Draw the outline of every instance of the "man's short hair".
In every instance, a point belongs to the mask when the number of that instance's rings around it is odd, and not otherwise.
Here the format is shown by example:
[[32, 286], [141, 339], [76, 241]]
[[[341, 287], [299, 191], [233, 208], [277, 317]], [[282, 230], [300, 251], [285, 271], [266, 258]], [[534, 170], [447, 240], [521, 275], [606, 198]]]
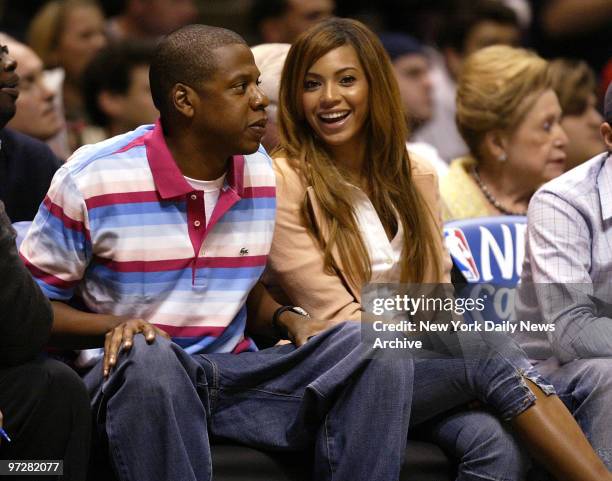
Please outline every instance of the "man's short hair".
[[155, 44], [149, 42], [129, 40], [111, 44], [99, 52], [85, 70], [83, 77], [83, 89], [86, 109], [91, 119], [95, 124], [106, 127], [110, 120], [100, 108], [98, 99], [101, 92], [110, 92], [116, 94], [126, 94], [130, 88], [132, 71], [137, 67], [142, 66], [149, 67], [155, 50]]
[[466, 40], [469, 34], [476, 25], [484, 21], [488, 21], [520, 28], [519, 21], [515, 11], [503, 4], [497, 0], [469, 0], [466, 2], [458, 2], [457, 5], [447, 17], [446, 23], [442, 29], [437, 42], [439, 48], [451, 48], [458, 52], [463, 52], [465, 47]]
[[216, 49], [224, 46], [236, 44], [246, 44], [245, 40], [238, 34], [228, 29], [198, 24], [183, 27], [169, 34], [161, 40], [156, 49], [150, 67], [149, 76], [153, 102], [163, 118], [171, 114], [170, 103], [170, 94], [173, 87], [180, 82], [195, 88], [212, 78], [217, 68], [216, 59], [213, 53]]

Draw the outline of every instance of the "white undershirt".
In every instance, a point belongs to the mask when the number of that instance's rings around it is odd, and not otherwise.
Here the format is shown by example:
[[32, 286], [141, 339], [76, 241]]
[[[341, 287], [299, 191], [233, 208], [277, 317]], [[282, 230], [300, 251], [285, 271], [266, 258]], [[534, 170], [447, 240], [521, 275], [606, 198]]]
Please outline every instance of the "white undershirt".
[[185, 180], [195, 189], [204, 192], [204, 197], [203, 195], [206, 223], [208, 225], [217, 202], [219, 198], [220, 192], [224, 184], [226, 174], [224, 174], [217, 179], [207, 181], [194, 179], [184, 176]]
[[371, 262], [372, 277], [370, 282], [377, 283], [399, 283], [401, 278], [401, 267], [400, 262], [403, 245], [403, 228], [398, 219], [398, 229], [393, 239], [390, 242], [376, 210], [367, 195], [355, 186], [355, 200], [354, 204], [355, 214], [362, 238], [366, 246]]

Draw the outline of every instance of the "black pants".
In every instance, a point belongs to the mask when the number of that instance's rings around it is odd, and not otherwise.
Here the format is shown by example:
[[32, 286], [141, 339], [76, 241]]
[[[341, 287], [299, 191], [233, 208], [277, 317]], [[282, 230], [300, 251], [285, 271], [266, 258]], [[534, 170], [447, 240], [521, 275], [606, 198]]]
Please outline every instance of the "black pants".
[[[13, 477], [18, 481], [59, 479], [74, 481], [84, 481], [86, 477], [89, 454], [91, 423], [88, 394], [79, 376], [65, 364], [51, 359], [39, 359], [16, 367], [0, 368], [0, 409], [4, 416], [4, 427], [13, 441], [10, 444], [3, 440], [0, 446], [0, 459], [27, 460], [64, 460], [64, 477], [43, 476], [39, 475]], [[2, 476], [2, 480], [13, 478]]]

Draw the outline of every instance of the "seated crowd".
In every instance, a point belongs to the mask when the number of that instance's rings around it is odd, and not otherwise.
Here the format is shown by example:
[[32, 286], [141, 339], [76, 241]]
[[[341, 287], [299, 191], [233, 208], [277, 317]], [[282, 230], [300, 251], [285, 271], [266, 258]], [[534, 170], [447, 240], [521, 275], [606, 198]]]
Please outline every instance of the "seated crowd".
[[[64, 460], [62, 480], [210, 481], [214, 476], [211, 445], [220, 440], [272, 452], [307, 452], [311, 480], [398, 481], [414, 434], [440, 447], [456, 465], [455, 479], [520, 481], [542, 476], [565, 481], [612, 481], [612, 435], [607, 408], [612, 400], [612, 323], [608, 310], [612, 203], [612, 84], [597, 98], [598, 73], [580, 59], [546, 59], [521, 45], [524, 27], [517, 12], [499, 0], [477, 0], [469, 10], [456, 9], [433, 46], [404, 32], [376, 29], [354, 19], [333, 17], [333, 1], [254, 0], [251, 18], [263, 43], [251, 47], [236, 31], [201, 24], [193, 1], [127, 0], [118, 16], [106, 20], [101, 6], [93, 0], [51, 0], [33, 18], [23, 42], [0, 32], [0, 271], [7, 275], [0, 294], [0, 460]], [[391, 355], [365, 339], [369, 286], [459, 284], [443, 237], [444, 221], [512, 215], [527, 218], [521, 280], [517, 288], [519, 315], [543, 315], [557, 327], [550, 336], [485, 338], [457, 329], [435, 336], [397, 332], [378, 333], [385, 341], [398, 342], [414, 334], [425, 347]]]

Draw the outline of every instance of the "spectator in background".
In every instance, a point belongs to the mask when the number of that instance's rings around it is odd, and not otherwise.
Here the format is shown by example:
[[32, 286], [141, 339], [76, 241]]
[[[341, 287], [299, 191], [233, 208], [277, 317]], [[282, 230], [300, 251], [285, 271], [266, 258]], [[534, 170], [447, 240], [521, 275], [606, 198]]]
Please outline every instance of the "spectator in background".
[[85, 71], [83, 79], [84, 96], [89, 117], [95, 125], [86, 128], [83, 137], [84, 143], [93, 143], [132, 130], [141, 125], [153, 123], [159, 115], [153, 103], [149, 82], [149, 68], [155, 45], [147, 42], [121, 41], [107, 47], [96, 56]]
[[458, 7], [448, 18], [438, 42], [442, 56], [437, 58], [433, 57], [432, 74], [434, 105], [433, 118], [416, 133], [415, 139], [431, 144], [438, 149], [440, 156], [448, 162], [455, 158], [466, 154], [468, 150], [456, 127], [455, 121], [456, 105], [455, 107], [456, 83], [465, 59], [472, 53], [484, 47], [497, 44], [518, 45], [521, 34], [517, 17], [513, 10], [494, 0], [477, 0], [462, 8]]
[[17, 62], [16, 73], [20, 76], [19, 91], [19, 96], [16, 103], [16, 113], [6, 126], [17, 131], [47, 143], [58, 157], [63, 157], [68, 147], [57, 142], [61, 130], [66, 126], [59, 107], [54, 101], [55, 93], [48, 85], [44, 75], [42, 61], [30, 47], [0, 33], [3, 43], [9, 48], [11, 55]]
[[588, 65], [583, 61], [567, 59], [557, 59], [551, 62], [551, 70], [553, 81], [553, 87], [557, 95], [563, 114], [561, 124], [568, 138], [566, 170], [571, 169], [596, 155], [604, 150], [605, 145], [600, 134], [600, 126], [602, 122], [602, 116], [596, 108], [597, 103], [595, 75]]
[[436, 170], [440, 178], [448, 172], [448, 165], [440, 157], [435, 147], [423, 142], [412, 142], [413, 132], [431, 118], [433, 111], [432, 83], [430, 73], [430, 62], [421, 43], [414, 38], [404, 34], [387, 32], [380, 35], [381, 41], [391, 60], [396, 80], [397, 80], [409, 136], [407, 147], [409, 151], [417, 154], [429, 161]]
[[125, 0], [123, 8], [119, 15], [110, 19], [107, 24], [107, 34], [112, 41], [123, 39], [137, 39], [154, 40], [183, 26], [196, 21], [199, 13], [194, 0]]
[[104, 29], [104, 16], [98, 4], [92, 0], [53, 0], [45, 5], [35, 16], [28, 32], [28, 43], [41, 58], [46, 69], [58, 67], [52, 80], [59, 94], [59, 101], [63, 108], [67, 122], [69, 143], [72, 151], [82, 145], [81, 138], [82, 131], [87, 122], [82, 91], [81, 77], [85, 68], [99, 50], [107, 44]]
[[612, 2], [608, 0], [529, 0], [533, 11], [533, 20], [530, 32], [530, 44], [542, 55], [546, 57], [556, 57], [579, 58], [585, 60], [599, 77], [605, 64], [610, 60], [612, 53]]
[[526, 215], [528, 203], [534, 192], [544, 183], [562, 174], [565, 169], [567, 138], [561, 126], [561, 108], [553, 88], [548, 62], [531, 52], [506, 46], [492, 46], [472, 54], [466, 62], [459, 80], [457, 96], [457, 125], [470, 150], [470, 155], [452, 161], [448, 175], [441, 181], [441, 193], [447, 209], [445, 220], [498, 215]]
[[255, 62], [261, 73], [260, 80], [260, 86], [268, 98], [270, 102], [266, 110], [268, 117], [268, 121], [262, 143], [269, 153], [277, 146], [279, 141], [278, 134], [277, 118], [278, 102], [278, 96], [281, 74], [290, 44], [282, 43], [273, 43], [271, 44], [261, 44], [251, 48], [254, 56]]
[[4, 128], [9, 121], [15, 114], [17, 109], [16, 104], [19, 93], [18, 87], [19, 77], [16, 72], [17, 63], [10, 55], [6, 45], [0, 45], [0, 54], [1, 58], [0, 71], [0, 180], [0, 200], [4, 202], [7, 214], [12, 222], [31, 221], [34, 217], [49, 187], [52, 178], [60, 163], [48, 147], [43, 143], [17, 132]]
[[317, 22], [331, 16], [335, 7], [335, 0], [254, 0], [252, 6], [250, 15], [252, 28], [258, 35], [263, 43], [292, 43], [304, 31]]

